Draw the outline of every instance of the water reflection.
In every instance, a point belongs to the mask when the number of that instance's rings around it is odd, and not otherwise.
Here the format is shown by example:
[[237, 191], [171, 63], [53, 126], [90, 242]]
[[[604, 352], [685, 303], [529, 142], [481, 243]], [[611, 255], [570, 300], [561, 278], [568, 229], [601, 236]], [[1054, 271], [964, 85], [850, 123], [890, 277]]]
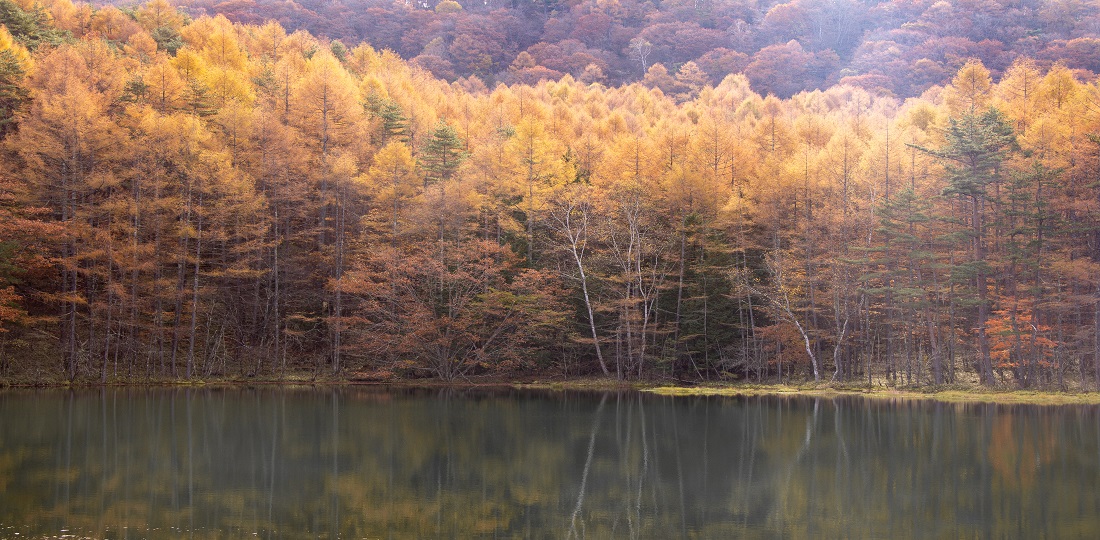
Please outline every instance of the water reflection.
[[71, 534], [96, 538], [205, 537], [449, 538], [478, 536], [515, 538], [834, 537], [1100, 537], [1100, 411], [1095, 407], [1054, 408], [902, 402], [893, 404], [855, 399], [665, 398], [629, 393], [594, 394], [353, 389], [305, 390], [255, 389], [247, 390], [196, 390], [8, 391], [0, 396], [0, 537]]

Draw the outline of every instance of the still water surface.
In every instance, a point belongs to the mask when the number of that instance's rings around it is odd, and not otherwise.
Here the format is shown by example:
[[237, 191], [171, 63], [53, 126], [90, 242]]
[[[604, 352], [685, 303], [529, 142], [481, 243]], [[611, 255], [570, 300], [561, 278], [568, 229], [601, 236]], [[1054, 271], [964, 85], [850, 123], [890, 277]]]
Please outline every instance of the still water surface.
[[1100, 538], [1100, 409], [1093, 407], [1043, 407], [880, 402], [855, 399], [669, 398], [627, 393], [563, 393], [361, 389], [129, 390], [92, 391], [9, 391], [0, 393], [0, 537], [193, 538], [734, 538], [775, 537], [922, 538]]

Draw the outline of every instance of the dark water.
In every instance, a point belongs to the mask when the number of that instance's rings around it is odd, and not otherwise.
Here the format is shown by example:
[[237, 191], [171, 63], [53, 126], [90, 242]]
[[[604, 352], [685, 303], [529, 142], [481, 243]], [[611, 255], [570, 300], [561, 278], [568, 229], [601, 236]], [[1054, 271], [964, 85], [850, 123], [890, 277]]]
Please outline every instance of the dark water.
[[613, 538], [843, 537], [848, 538], [1100, 538], [1100, 408], [890, 403], [851, 399], [667, 398], [634, 394], [579, 394], [508, 392], [259, 389], [255, 390], [200, 390], [12, 391], [0, 393], [0, 537], [187, 538]]

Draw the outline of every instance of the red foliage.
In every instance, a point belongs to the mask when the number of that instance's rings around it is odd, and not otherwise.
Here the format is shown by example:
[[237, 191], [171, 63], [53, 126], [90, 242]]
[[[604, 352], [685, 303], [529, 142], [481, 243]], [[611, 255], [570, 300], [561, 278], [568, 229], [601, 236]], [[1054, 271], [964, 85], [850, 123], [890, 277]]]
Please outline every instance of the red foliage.
[[551, 70], [563, 73], [569, 73], [578, 78], [590, 64], [594, 64], [604, 71], [608, 71], [609, 63], [605, 59], [606, 53], [596, 50], [587, 48], [583, 43], [575, 40], [568, 40], [553, 44], [541, 42], [531, 46], [527, 51], [534, 59], [537, 64]]
[[805, 51], [797, 41], [792, 40], [785, 44], [767, 47], [759, 51], [747, 67], [745, 72], [753, 86], [754, 90], [786, 98], [802, 90], [820, 88], [827, 84], [828, 78], [832, 75], [839, 60], [834, 52], [826, 50], [817, 54]]
[[[462, 2], [462, 11], [438, 13], [431, 9], [435, 2], [408, 5], [381, 0], [350, 0], [336, 3], [313, 0], [191, 0], [184, 3], [192, 14], [223, 12], [232, 21], [255, 23], [274, 18], [290, 30], [303, 29], [352, 45], [365, 40], [377, 49], [390, 49], [409, 59], [433, 53], [438, 59], [420, 58], [417, 63], [446, 80], [476, 75], [485, 80], [520, 80], [507, 72], [518, 52], [527, 50], [547, 72], [521, 76], [522, 81], [552, 75], [552, 71], [580, 76], [587, 65], [595, 64], [611, 83], [636, 81], [644, 76], [628, 45], [633, 38], [647, 39], [653, 47], [647, 64], [661, 62], [671, 69], [693, 60], [717, 83], [727, 74], [746, 69], [755, 91], [785, 96], [851, 77], [850, 82], [895, 93], [899, 98], [918, 95], [932, 85], [946, 85], [951, 74], [969, 58], [977, 58], [997, 76], [1021, 55], [1049, 63], [1060, 61], [1082, 74], [1100, 73], [1100, 40], [1092, 36], [1100, 18], [1100, 5], [1093, 3], [1018, 2], [899, 0], [865, 3], [854, 0], [744, 3], [630, 0], [611, 2], [579, 0], [555, 4]], [[435, 39], [444, 45], [444, 54], [424, 50]], [[731, 49], [747, 55], [745, 59], [730, 53]], [[552, 52], [548, 43], [561, 48]]]
[[745, 70], [750, 62], [748, 55], [737, 51], [723, 48], [719, 48], [708, 52], [695, 60], [696, 64], [709, 75], [712, 84], [718, 85], [727, 75], [739, 73]]
[[1089, 37], [1083, 37], [1067, 41], [1059, 40], [1052, 42], [1040, 56], [1041, 59], [1046, 60], [1052, 63], [1060, 61], [1072, 69], [1083, 69], [1095, 73], [1100, 73], [1100, 39]]
[[38, 285], [53, 278], [54, 262], [49, 256], [52, 245], [62, 234], [62, 228], [55, 223], [46, 222], [47, 209], [26, 206], [26, 198], [21, 196], [19, 183], [0, 173], [0, 332], [5, 331], [3, 327], [12, 322], [23, 322], [27, 316], [26, 305], [27, 297], [42, 289]]
[[435, 55], [420, 55], [413, 58], [410, 63], [430, 73], [434, 76], [441, 79], [450, 80], [456, 78], [456, 72], [453, 65], [450, 61]]

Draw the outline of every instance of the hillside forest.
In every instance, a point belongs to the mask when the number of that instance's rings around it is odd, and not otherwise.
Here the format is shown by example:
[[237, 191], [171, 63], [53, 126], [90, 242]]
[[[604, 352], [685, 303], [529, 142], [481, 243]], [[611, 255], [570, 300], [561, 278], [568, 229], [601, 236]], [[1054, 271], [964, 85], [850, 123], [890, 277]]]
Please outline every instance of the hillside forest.
[[239, 25], [222, 16], [189, 18], [162, 0], [125, 10], [55, 1], [0, 0], [0, 378], [25, 382], [278, 377], [299, 373], [353, 378], [581, 375], [689, 380], [828, 381], [906, 386], [965, 384], [1100, 390], [1100, 85], [1067, 64], [1020, 56], [996, 73], [977, 59], [967, 60], [941, 85], [906, 99], [847, 83], [778, 98], [756, 92], [745, 74], [729, 74], [716, 84], [686, 68], [646, 73], [651, 82], [611, 86], [573, 76], [489, 88], [481, 78], [444, 79], [388, 50], [330, 40], [272, 22]]
[[179, 4], [194, 16], [223, 14], [233, 22], [260, 24], [272, 18], [290, 31], [302, 29], [350, 44], [365, 42], [378, 50], [390, 50], [447, 81], [476, 76], [492, 89], [498, 82], [531, 84], [569, 74], [584, 83], [598, 82], [612, 86], [649, 79], [647, 86], [656, 86], [663, 72], [682, 72], [716, 86], [729, 74], [744, 72], [754, 92], [787, 98], [798, 92], [842, 84], [903, 98], [917, 96], [933, 85], [946, 85], [969, 58], [978, 59], [998, 80], [1018, 57], [1030, 57], [1044, 67], [1059, 61], [1089, 81], [1100, 69], [1100, 3], [1076, 0], [789, 0], [426, 0], [181, 0]]

